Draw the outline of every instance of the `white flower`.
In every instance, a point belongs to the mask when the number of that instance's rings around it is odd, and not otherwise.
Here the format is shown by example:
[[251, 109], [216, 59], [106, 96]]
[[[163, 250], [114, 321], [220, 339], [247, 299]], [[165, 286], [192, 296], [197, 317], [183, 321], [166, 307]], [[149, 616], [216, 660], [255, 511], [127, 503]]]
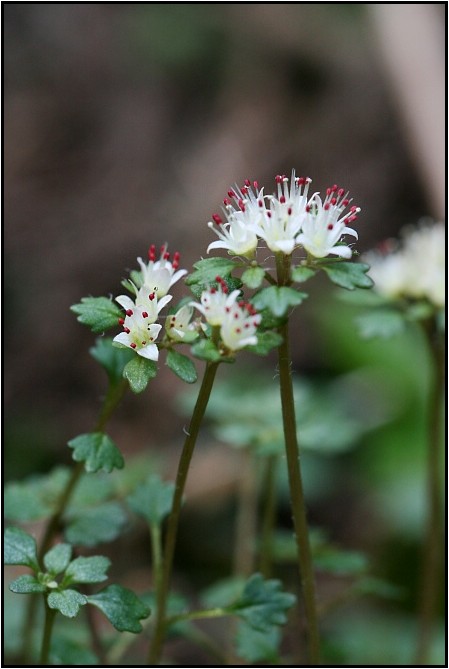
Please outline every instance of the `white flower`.
[[445, 307], [445, 228], [443, 223], [422, 222], [417, 228], [409, 228], [404, 231], [403, 242], [402, 246], [390, 243], [385, 252], [373, 251], [365, 254], [364, 258], [370, 266], [369, 274], [373, 280], [377, 291], [386, 297], [394, 299], [401, 297], [416, 299], [427, 299], [438, 308]]
[[258, 326], [261, 320], [261, 315], [256, 312], [251, 304], [243, 302], [234, 302], [226, 311], [220, 330], [220, 336], [223, 343], [230, 351], [236, 351], [250, 345], [256, 345], [258, 340], [256, 334]]
[[141, 309], [143, 314], [146, 314], [145, 318], [151, 323], [155, 323], [158, 318], [159, 313], [167, 303], [172, 300], [172, 295], [166, 295], [160, 299], [158, 299], [156, 292], [150, 292], [150, 289], [144, 285], [138, 291], [134, 302], [129, 296], [123, 295], [118, 296], [116, 300], [125, 310], [126, 313], [133, 311], [136, 306]]
[[324, 202], [317, 193], [312, 198], [306, 208], [306, 213], [302, 221], [301, 232], [298, 236], [296, 241], [305, 248], [308, 253], [317, 258], [323, 258], [331, 254], [348, 259], [352, 257], [352, 251], [348, 246], [338, 243], [345, 234], [358, 238], [357, 232], [351, 228], [347, 227], [347, 223], [351, 223], [356, 220], [360, 208], [352, 205], [346, 214], [342, 214], [350, 203], [347, 192], [335, 185], [327, 189]]
[[213, 326], [220, 326], [228, 312], [236, 301], [240, 291], [235, 290], [228, 294], [228, 289], [226, 284], [222, 278], [216, 276], [216, 280], [219, 285], [217, 288], [213, 287], [201, 293], [200, 303], [193, 302], [189, 304], [202, 313], [208, 323]]
[[115, 337], [114, 341], [131, 348], [139, 355], [150, 360], [157, 361], [159, 356], [158, 348], [155, 342], [158, 336], [162, 326], [152, 322], [140, 307], [135, 306], [132, 310], [127, 310], [125, 319], [123, 321], [123, 325], [124, 331]]
[[226, 221], [219, 214], [213, 214], [212, 219], [207, 225], [218, 235], [219, 240], [209, 244], [207, 251], [218, 248], [224, 248], [231, 254], [252, 257], [259, 241], [253, 227], [262, 216], [265, 206], [263, 190], [258, 190], [257, 182], [254, 182], [255, 194], [252, 190], [250, 182], [246, 180], [242, 190], [236, 187], [228, 192], [229, 199], [225, 197], [223, 211]]
[[165, 323], [166, 332], [170, 339], [180, 342], [189, 343], [196, 339], [198, 335], [196, 324], [191, 322], [193, 311], [193, 307], [190, 305], [184, 305], [175, 313], [168, 316]]
[[180, 256], [179, 252], [175, 252], [172, 261], [170, 261], [170, 255], [167, 251], [166, 245], [161, 248], [160, 259], [156, 261], [156, 253], [155, 246], [151, 245], [148, 252], [149, 258], [149, 262], [145, 263], [140, 256], [137, 260], [141, 268], [142, 284], [146, 286], [160, 298], [167, 294], [171, 286], [187, 273], [187, 270], [178, 270]]
[[290, 180], [284, 175], [279, 175], [275, 178], [278, 185], [277, 195], [267, 196], [270, 208], [264, 207], [263, 214], [259, 221], [254, 224], [254, 229], [260, 238], [264, 239], [269, 249], [275, 252], [280, 252], [286, 255], [290, 255], [297, 244], [297, 236], [301, 229], [308, 202], [307, 198], [311, 178], [296, 177], [293, 169]]

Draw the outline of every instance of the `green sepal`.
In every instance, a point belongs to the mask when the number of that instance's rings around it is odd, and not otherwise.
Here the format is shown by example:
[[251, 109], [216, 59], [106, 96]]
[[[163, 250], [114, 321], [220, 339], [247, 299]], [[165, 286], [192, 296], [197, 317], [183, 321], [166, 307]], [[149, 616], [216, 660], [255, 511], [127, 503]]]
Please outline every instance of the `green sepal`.
[[118, 321], [123, 315], [122, 310], [110, 299], [106, 297], [83, 297], [81, 302], [70, 307], [71, 311], [77, 314], [77, 320], [81, 323], [88, 326], [94, 333], [101, 333], [113, 327], [117, 327]]
[[105, 369], [111, 383], [116, 383], [122, 379], [124, 367], [135, 355], [133, 351], [127, 347], [118, 347], [114, 345], [112, 338], [101, 337], [96, 340], [95, 346], [89, 349], [91, 356]]
[[35, 571], [39, 569], [37, 557], [36, 544], [35, 539], [30, 535], [18, 527], [9, 527], [5, 529], [4, 538], [4, 564], [9, 565], [24, 565], [29, 567]]
[[216, 362], [221, 361], [222, 357], [219, 351], [215, 345], [211, 340], [206, 339], [202, 339], [191, 346], [191, 354], [200, 359], [206, 360], [210, 362]]
[[43, 561], [46, 571], [54, 576], [64, 572], [67, 568], [70, 562], [72, 554], [72, 545], [64, 543], [60, 543], [51, 548], [44, 556]]
[[188, 275], [184, 282], [190, 286], [197, 284], [206, 286], [215, 282], [216, 277], [219, 276], [225, 279], [236, 268], [241, 266], [241, 263], [230, 259], [218, 257], [214, 257], [203, 259], [194, 264], [195, 271]]
[[89, 473], [96, 472], [100, 470], [111, 472], [114, 468], [121, 469], [124, 467], [124, 459], [120, 451], [108, 435], [102, 432], [94, 432], [79, 435], [68, 442], [68, 446], [73, 449], [73, 459], [77, 462], [84, 462], [85, 471]]
[[42, 583], [34, 576], [30, 574], [20, 576], [10, 583], [9, 587], [12, 592], [20, 594], [27, 594], [42, 593], [46, 591], [47, 587]]
[[58, 610], [62, 615], [73, 619], [78, 614], [80, 607], [87, 604], [87, 597], [75, 590], [69, 589], [65, 589], [67, 590], [51, 592], [47, 597], [47, 603], [50, 609]]
[[169, 349], [167, 353], [166, 364], [177, 376], [187, 383], [195, 383], [198, 377], [196, 369], [194, 364], [190, 358], [178, 352], [173, 349]]
[[270, 630], [273, 625], [284, 625], [287, 621], [286, 611], [293, 606], [296, 600], [295, 596], [289, 593], [281, 592], [282, 585], [280, 581], [275, 579], [265, 580], [261, 574], [256, 573], [249, 578], [245, 586], [242, 594], [239, 600], [233, 604], [230, 608], [233, 613], [247, 622], [253, 628], [262, 632]]
[[245, 285], [251, 289], [256, 289], [260, 287], [263, 281], [265, 274], [265, 270], [261, 267], [255, 266], [247, 268], [242, 275], [242, 281]]
[[143, 392], [146, 388], [150, 380], [156, 377], [157, 373], [157, 366], [155, 362], [138, 355], [135, 355], [133, 359], [128, 362], [124, 368], [123, 375], [128, 381], [132, 391], [137, 394]]
[[316, 274], [317, 270], [306, 266], [299, 265], [299, 266], [292, 268], [291, 275], [292, 280], [297, 283], [303, 283]]
[[351, 262], [335, 262], [337, 263], [325, 264], [320, 265], [321, 269], [325, 271], [331, 281], [338, 286], [351, 290], [358, 288], [371, 288], [374, 284], [373, 280], [366, 274], [371, 267], [365, 263]]
[[367, 339], [375, 337], [389, 338], [403, 332], [406, 326], [406, 321], [403, 313], [398, 310], [385, 308], [379, 308], [364, 312], [355, 318], [355, 322], [360, 336]]
[[107, 580], [106, 571], [110, 568], [111, 562], [107, 557], [101, 556], [95, 556], [85, 557], [81, 556], [72, 561], [69, 565], [65, 573], [62, 586], [66, 587], [74, 583], [97, 583]]
[[143, 517], [151, 524], [157, 525], [161, 523], [171, 510], [175, 485], [171, 482], [164, 482], [156, 475], [150, 475], [147, 480], [138, 486], [127, 498], [127, 502], [130, 508], [137, 514]]
[[287, 286], [270, 286], [260, 291], [252, 298], [252, 302], [257, 310], [262, 310], [267, 309], [276, 317], [281, 317], [285, 315], [291, 307], [301, 304], [303, 300], [307, 298], [307, 294], [296, 290]]
[[279, 346], [283, 342], [282, 336], [275, 332], [269, 331], [264, 332], [257, 332], [257, 340], [258, 340], [256, 345], [247, 346], [246, 349], [250, 351], [255, 354], [263, 356], [267, 355], [270, 350]]
[[65, 531], [65, 536], [68, 541], [73, 544], [91, 547], [95, 546], [100, 543], [111, 541], [117, 538], [120, 534], [126, 522], [127, 517], [121, 505], [117, 502], [111, 501], [102, 504], [92, 508], [80, 509], [70, 513], [66, 518], [67, 525]]
[[132, 591], [117, 585], [111, 585], [96, 594], [86, 597], [88, 603], [99, 608], [117, 630], [121, 632], [127, 631], [134, 633], [138, 633], [142, 631], [142, 627], [139, 621], [146, 618], [150, 615], [150, 610]]

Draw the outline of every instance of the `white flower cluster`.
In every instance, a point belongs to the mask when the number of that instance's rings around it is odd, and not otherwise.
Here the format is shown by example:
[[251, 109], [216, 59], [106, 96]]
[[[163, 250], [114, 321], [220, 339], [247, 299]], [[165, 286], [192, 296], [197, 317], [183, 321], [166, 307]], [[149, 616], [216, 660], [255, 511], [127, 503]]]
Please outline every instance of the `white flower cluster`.
[[374, 282], [374, 287], [381, 295], [393, 299], [401, 298], [418, 299], [426, 299], [439, 309], [445, 306], [445, 227], [443, 223], [433, 223], [424, 221], [416, 227], [405, 229], [402, 245], [389, 240], [381, 251], [372, 251], [364, 255], [364, 259], [370, 266], [369, 274]]
[[[119, 322], [123, 327], [123, 331], [114, 338], [115, 342], [135, 350], [140, 356], [154, 361], [158, 360], [159, 352], [156, 341], [162, 327], [157, 321], [161, 310], [171, 301], [172, 296], [167, 293], [173, 284], [186, 274], [188, 270], [178, 270], [180, 256], [178, 252], [174, 253], [172, 262], [166, 246], [162, 247], [159, 260], [156, 260], [156, 251], [153, 244], [149, 250], [149, 263], [144, 263], [142, 259], [137, 258], [141, 268], [142, 286], [136, 292], [136, 296], [134, 300], [124, 294], [119, 296], [115, 299], [125, 310], [125, 318], [121, 318]], [[178, 323], [177, 336], [182, 340], [184, 321]]]
[[238, 301], [240, 290], [235, 290], [230, 293], [224, 280], [220, 277], [216, 277], [217, 288], [213, 287], [201, 293], [200, 303], [191, 302], [191, 306], [197, 309], [211, 326], [220, 328], [220, 337], [225, 347], [231, 351], [236, 351], [250, 345], [256, 345], [258, 340], [256, 334], [257, 328], [261, 321], [261, 315], [257, 313], [251, 304], [243, 301]]
[[253, 257], [260, 238], [264, 240], [268, 248], [275, 253], [291, 254], [296, 247], [301, 246], [313, 257], [323, 258], [331, 254], [348, 259], [352, 256], [351, 248], [340, 241], [344, 235], [350, 235], [358, 239], [357, 232], [346, 225], [356, 220], [360, 208], [350, 204], [347, 191], [335, 185], [327, 189], [323, 200], [317, 192], [308, 198], [310, 178], [296, 177], [294, 169], [290, 179], [283, 174], [276, 177], [277, 195], [264, 195], [257, 182], [246, 181], [241, 188], [236, 187], [228, 191], [228, 197], [223, 200], [223, 216], [215, 213], [208, 225], [218, 236], [219, 240], [211, 243], [207, 250], [222, 248], [234, 255]]

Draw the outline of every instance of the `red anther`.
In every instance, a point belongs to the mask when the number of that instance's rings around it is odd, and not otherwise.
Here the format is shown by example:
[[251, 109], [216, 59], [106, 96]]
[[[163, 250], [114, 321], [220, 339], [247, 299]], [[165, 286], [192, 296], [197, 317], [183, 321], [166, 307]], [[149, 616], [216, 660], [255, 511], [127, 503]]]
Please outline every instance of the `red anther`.
[[175, 317], [174, 315], [170, 317], [172, 318], [170, 319], [172, 323], [175, 323], [176, 319], [176, 315]]
[[164, 245], [160, 247], [160, 253], [162, 257], [166, 250], [166, 245]]
[[145, 310], [143, 313], [142, 311], [142, 317], [144, 318], [148, 318], [148, 314]]
[[246, 209], [244, 201], [241, 199], [239, 199], [238, 203], [239, 207], [242, 212], [245, 212], [245, 208]]
[[288, 215], [290, 216], [292, 213], [292, 209], [290, 206], [287, 211]]
[[237, 319], [239, 318], [239, 313], [237, 312], [234, 313], [234, 318]]
[[230, 198], [234, 198], [235, 197], [235, 193], [231, 188], [227, 193]]
[[153, 301], [155, 297], [155, 293], [153, 292], [149, 294], [149, 300], [152, 301]]
[[281, 183], [283, 179], [284, 178], [280, 175], [276, 175], [275, 179], [276, 183]]
[[129, 310], [125, 310], [127, 311], [125, 312], [127, 316], [131, 316], [133, 315], [133, 311], [131, 309], [127, 309]]
[[263, 203], [262, 199], [259, 199], [258, 201], [258, 205], [259, 207], [263, 207]]
[[332, 189], [330, 187], [326, 189], [326, 195], [330, 195], [332, 193]]
[[306, 205], [306, 208], [305, 209], [308, 214], [311, 210], [311, 206], [310, 205]]
[[249, 179], [245, 179], [244, 182], [245, 186], [250, 187], [251, 187], [251, 183]]
[[246, 305], [245, 301], [243, 300], [238, 302], [238, 306], [241, 308], [244, 308]]
[[221, 276], [217, 275], [215, 278], [215, 281], [220, 284], [224, 283], [223, 282], [223, 280]]
[[327, 229], [329, 230], [333, 230], [334, 226], [333, 224], [328, 224]]
[[214, 287], [211, 287], [210, 292], [211, 294], [215, 294], [217, 291], [218, 290]]
[[343, 188], [340, 188], [338, 191], [338, 196], [341, 197], [343, 196], [345, 192]]
[[125, 321], [124, 320], [123, 318], [119, 318], [118, 320], [118, 324], [121, 325], [123, 325]]
[[325, 203], [323, 207], [325, 211], [329, 210], [330, 206], [329, 203]]
[[217, 214], [213, 214], [212, 217], [213, 221], [218, 225], [222, 224], [223, 221], [221, 217]]
[[272, 215], [271, 211], [267, 211], [267, 217], [270, 218], [272, 217]]
[[358, 211], [358, 207], [354, 205], [352, 207], [351, 205], [350, 211], [356, 212]]
[[331, 188], [332, 192], [336, 192], [338, 191], [338, 187], [335, 183]]
[[298, 177], [297, 179], [297, 183], [300, 187], [301, 186], [305, 184], [305, 178], [303, 177]]
[[279, 200], [281, 204], [284, 204], [286, 200], [285, 197], [286, 196], [281, 195], [283, 196], [280, 196]]
[[179, 261], [180, 257], [180, 253], [181, 252], [177, 251], [175, 252], [173, 257], [175, 261]]
[[248, 327], [249, 329], [250, 324], [249, 323], [245, 323], [244, 327], [247, 329]]
[[150, 261], [154, 261], [155, 259], [155, 246], [153, 243], [149, 248], [148, 252], [148, 256]]
[[224, 198], [223, 203], [226, 207], [227, 206], [231, 205], [231, 201], [227, 198]]
[[144, 347], [146, 345], [146, 341], [142, 341], [141, 343]]
[[124, 331], [127, 335], [128, 334], [130, 333], [130, 329], [126, 327], [124, 327]]
[[259, 185], [257, 180], [256, 179], [253, 183], [254, 188], [257, 190], [259, 189]]
[[356, 215], [351, 215], [351, 216], [347, 218], [345, 222], [347, 223], [351, 223], [358, 219]]
[[236, 328], [235, 331], [238, 335], [239, 334], [241, 333], [241, 328]]
[[130, 346], [131, 348], [136, 349], [137, 345], [135, 343], [131, 343]]
[[169, 260], [170, 258], [170, 253], [166, 252], [164, 252], [163, 257], [164, 260]]
[[228, 314], [231, 310], [231, 309], [228, 305], [228, 307], [225, 307], [226, 314], [227, 312]]
[[349, 200], [348, 199], [344, 199], [341, 204], [345, 207], [349, 204]]
[[244, 185], [241, 189], [241, 193], [244, 195], [247, 195], [248, 191], [248, 188], [245, 186]]
[[330, 202], [333, 206], [334, 205], [337, 203], [337, 200], [334, 196], [333, 198], [331, 198]]

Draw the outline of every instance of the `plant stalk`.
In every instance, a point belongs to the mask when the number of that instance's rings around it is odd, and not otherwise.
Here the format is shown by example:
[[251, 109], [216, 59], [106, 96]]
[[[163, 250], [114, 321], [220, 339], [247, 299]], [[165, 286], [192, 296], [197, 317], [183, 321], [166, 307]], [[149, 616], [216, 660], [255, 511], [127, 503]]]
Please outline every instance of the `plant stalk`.
[[[307, 627], [309, 665], [314, 666], [320, 665], [320, 646], [313, 566], [310, 546], [304, 493], [300, 465], [300, 461], [295, 412], [293, 387], [291, 371], [291, 357], [289, 337], [289, 324], [287, 319], [278, 329], [282, 337], [282, 342], [278, 348], [278, 363], [283, 424], [291, 506], [298, 556], [298, 563], [301, 581]], [[291, 258], [277, 253], [276, 262], [279, 286], [285, 286], [290, 284], [290, 272]]]
[[41, 650], [39, 666], [48, 666], [48, 662], [50, 649], [51, 638], [56, 611], [48, 606], [47, 602], [45, 600], [45, 619]]
[[266, 458], [264, 477], [262, 487], [264, 498], [264, 505], [262, 518], [261, 535], [260, 560], [260, 571], [265, 578], [270, 578], [272, 569], [273, 555], [273, 536], [276, 520], [276, 480], [278, 460], [278, 455], [271, 455]]
[[154, 632], [149, 651], [148, 666], [157, 666], [160, 660], [166, 631], [166, 611], [180, 514], [184, 490], [190, 464], [200, 427], [210, 396], [219, 362], [208, 362], [191, 419], [178, 466], [172, 508], [168, 519], [164, 550], [161, 580], [156, 595], [156, 616]]

